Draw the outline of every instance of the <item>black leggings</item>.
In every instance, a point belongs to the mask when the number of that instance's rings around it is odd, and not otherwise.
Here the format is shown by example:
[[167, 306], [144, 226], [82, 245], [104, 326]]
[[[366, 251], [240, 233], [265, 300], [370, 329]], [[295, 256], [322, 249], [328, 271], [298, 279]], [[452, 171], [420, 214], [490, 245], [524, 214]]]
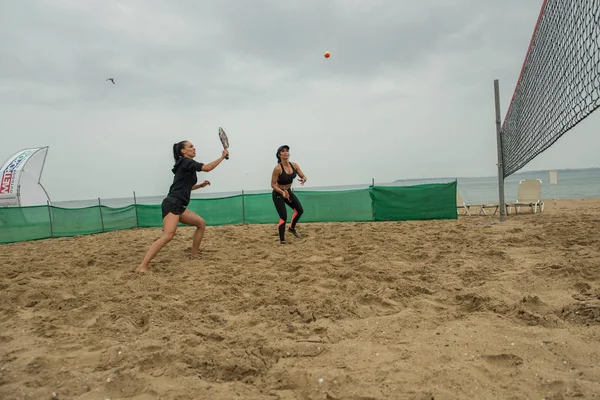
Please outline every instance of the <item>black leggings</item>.
[[280, 241], [285, 241], [285, 224], [287, 220], [287, 213], [286, 204], [294, 210], [294, 213], [289, 228], [294, 229], [303, 212], [302, 205], [292, 190], [288, 190], [289, 195], [289, 199], [285, 199], [282, 195], [275, 191], [272, 192], [272, 199], [280, 219], [278, 226]]

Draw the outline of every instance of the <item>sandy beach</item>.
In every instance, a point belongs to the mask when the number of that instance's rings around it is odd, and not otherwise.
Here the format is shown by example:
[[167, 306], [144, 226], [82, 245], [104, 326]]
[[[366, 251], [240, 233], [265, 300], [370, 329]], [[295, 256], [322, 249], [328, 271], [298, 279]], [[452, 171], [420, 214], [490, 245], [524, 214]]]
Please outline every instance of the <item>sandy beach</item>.
[[600, 199], [547, 201], [543, 213], [511, 215], [501, 224], [496, 216], [460, 216], [458, 220], [363, 223], [301, 223], [297, 229], [306, 236], [301, 240], [288, 235], [288, 245], [279, 246], [275, 223], [266, 225], [208, 227], [199, 260], [189, 260], [192, 228], [180, 228], [175, 239], [158, 254], [147, 275], [133, 273], [152, 241], [161, 234], [160, 228], [138, 229], [86, 236], [0, 245], [0, 399], [138, 399], [317, 399], [321, 400], [413, 399], [592, 399], [600, 396]]

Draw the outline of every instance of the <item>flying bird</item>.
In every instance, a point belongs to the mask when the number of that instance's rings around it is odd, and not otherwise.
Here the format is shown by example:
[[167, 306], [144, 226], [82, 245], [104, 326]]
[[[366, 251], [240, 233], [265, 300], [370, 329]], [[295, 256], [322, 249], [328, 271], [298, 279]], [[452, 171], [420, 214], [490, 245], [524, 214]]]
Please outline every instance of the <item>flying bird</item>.
[[115, 83], [113, 78], [110, 78], [106, 79], [106, 81], [111, 81], [114, 85]]

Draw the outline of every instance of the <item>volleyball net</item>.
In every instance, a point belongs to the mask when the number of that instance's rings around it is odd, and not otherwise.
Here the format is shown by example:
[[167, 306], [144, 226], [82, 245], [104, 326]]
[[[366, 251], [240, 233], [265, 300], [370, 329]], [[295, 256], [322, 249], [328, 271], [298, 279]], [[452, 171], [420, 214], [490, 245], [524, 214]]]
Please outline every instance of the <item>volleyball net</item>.
[[514, 92], [501, 129], [501, 151], [504, 178], [516, 172], [553, 144], [562, 136], [586, 118], [600, 106], [600, 0], [580, 0], [576, 1], [554, 0], [544, 0]]

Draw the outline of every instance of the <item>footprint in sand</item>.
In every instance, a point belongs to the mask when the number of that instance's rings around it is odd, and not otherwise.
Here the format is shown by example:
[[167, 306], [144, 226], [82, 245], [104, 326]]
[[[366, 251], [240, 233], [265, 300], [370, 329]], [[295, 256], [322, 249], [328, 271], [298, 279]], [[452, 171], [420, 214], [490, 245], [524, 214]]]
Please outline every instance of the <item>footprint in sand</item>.
[[499, 354], [495, 355], [483, 355], [482, 358], [491, 364], [501, 367], [514, 367], [523, 364], [523, 360], [521, 357], [511, 354]]

